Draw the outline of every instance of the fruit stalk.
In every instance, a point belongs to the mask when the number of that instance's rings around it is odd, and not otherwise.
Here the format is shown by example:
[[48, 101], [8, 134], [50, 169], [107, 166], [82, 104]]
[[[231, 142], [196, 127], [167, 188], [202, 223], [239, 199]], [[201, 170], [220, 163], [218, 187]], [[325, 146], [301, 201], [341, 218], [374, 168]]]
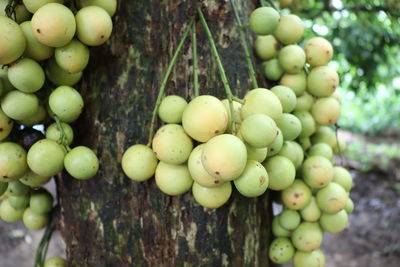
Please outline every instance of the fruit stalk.
[[252, 82], [253, 88], [258, 88], [258, 85], [256, 76], [255, 71], [253, 65], [252, 58], [251, 58], [245, 35], [246, 28], [242, 25], [235, 1], [234, 0], [230, 0], [231, 5], [233, 9], [236, 21], [238, 26], [239, 34], [241, 42], [245, 55], [249, 74]]
[[158, 110], [161, 103], [162, 97], [163, 97], [167, 82], [174, 66], [181, 51], [184, 43], [194, 22], [194, 17], [192, 17], [183, 35], [169, 64], [167, 68], [167, 71], [163, 79], [157, 98], [155, 107], [152, 114], [152, 117], [150, 126], [149, 137], [148, 141], [147, 146], [151, 146], [152, 138], [153, 140], [154, 132], [155, 122]]
[[194, 95], [195, 97], [199, 96], [199, 81], [198, 74], [199, 70], [198, 63], [197, 44], [197, 43], [196, 24], [193, 24], [192, 31], [192, 45], [193, 61], [193, 65], [194, 83]]
[[[211, 49], [211, 51], [217, 62], [217, 64], [224, 87], [225, 90], [229, 101], [229, 106], [230, 110], [231, 118], [234, 118], [233, 97], [234, 97], [232, 93], [226, 76], [225, 71], [223, 66], [218, 52], [213, 38], [210, 30], [203, 14], [200, 8], [197, 8], [200, 20], [204, 28], [206, 34], [210, 43]], [[232, 133], [236, 135], [236, 124], [234, 120], [232, 120]]]
[[52, 234], [55, 231], [54, 226], [52, 222], [50, 222], [41, 240], [37, 250], [36, 253], [34, 267], [40, 267], [44, 266], [44, 264], [48, 248]]
[[60, 119], [55, 115], [54, 114], [54, 119], [56, 123], [57, 127], [57, 128], [60, 132], [59, 144], [63, 146], [63, 147], [68, 153], [71, 149], [68, 145], [64, 144], [64, 141], [66, 137], [66, 135], [62, 126], [61, 123]]

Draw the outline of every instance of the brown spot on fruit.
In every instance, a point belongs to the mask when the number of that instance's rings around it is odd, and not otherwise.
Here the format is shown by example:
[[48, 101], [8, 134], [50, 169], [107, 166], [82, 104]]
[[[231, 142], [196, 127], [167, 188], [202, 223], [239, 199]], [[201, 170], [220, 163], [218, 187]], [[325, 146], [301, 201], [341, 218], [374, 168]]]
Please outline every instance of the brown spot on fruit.
[[219, 130], [215, 130], [214, 133], [217, 134], [219, 133]]
[[219, 184], [221, 182], [217, 180], [216, 181], [215, 179], [214, 184]]
[[196, 163], [199, 164], [201, 163], [200, 160], [197, 160]]
[[36, 29], [37, 32], [40, 33], [41, 33], [41, 30], [40, 29]]
[[265, 182], [266, 180], [264, 176], [260, 176], [259, 180], [260, 184], [261, 187]]
[[215, 174], [218, 175], [221, 173], [218, 171], [216, 171]]
[[299, 198], [300, 195], [297, 193], [295, 193], [294, 196], [295, 198]]
[[3, 130], [3, 128], [0, 128], [0, 132], [4, 131]]
[[102, 40], [105, 36], [103, 35], [102, 35], [100, 36]]

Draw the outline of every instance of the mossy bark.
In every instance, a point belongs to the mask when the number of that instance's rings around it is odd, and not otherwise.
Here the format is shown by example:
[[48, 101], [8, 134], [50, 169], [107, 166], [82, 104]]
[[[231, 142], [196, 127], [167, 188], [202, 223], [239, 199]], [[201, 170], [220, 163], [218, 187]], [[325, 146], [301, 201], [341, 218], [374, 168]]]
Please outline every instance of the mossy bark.
[[[163, 194], [155, 187], [154, 179], [141, 183], [133, 182], [124, 175], [120, 166], [123, 150], [136, 143], [146, 143], [147, 139], [151, 114], [163, 74], [190, 17], [194, 14], [196, 6], [201, 6], [212, 30], [234, 94], [242, 97], [251, 86], [232, 10], [228, 1], [213, 0], [203, 1], [175, 0], [158, 1], [152, 0], [136, 0], [132, 1], [119, 1], [119, 8], [114, 20], [114, 33], [108, 44], [91, 49], [91, 62], [78, 88], [84, 97], [86, 107], [83, 115], [76, 124], [76, 145], [83, 144], [93, 148], [99, 157], [101, 165], [98, 175], [89, 181], [78, 181], [65, 174], [59, 181], [59, 198], [61, 206], [61, 216], [60, 229], [67, 245], [67, 253], [70, 266], [269, 266], [267, 252], [270, 235], [270, 223], [271, 213], [268, 196], [248, 200], [235, 192], [228, 204], [216, 210], [205, 209], [196, 204], [190, 193], [177, 197], [170, 197]], [[200, 93], [212, 94], [222, 98], [225, 96], [215, 61], [211, 55], [208, 42], [200, 23], [197, 23], [200, 69]], [[181, 95], [189, 99], [193, 96], [193, 84], [190, 41], [188, 40], [171, 76], [167, 92]], [[236, 0], [243, 20], [247, 21], [248, 14], [255, 8], [256, 1]]]

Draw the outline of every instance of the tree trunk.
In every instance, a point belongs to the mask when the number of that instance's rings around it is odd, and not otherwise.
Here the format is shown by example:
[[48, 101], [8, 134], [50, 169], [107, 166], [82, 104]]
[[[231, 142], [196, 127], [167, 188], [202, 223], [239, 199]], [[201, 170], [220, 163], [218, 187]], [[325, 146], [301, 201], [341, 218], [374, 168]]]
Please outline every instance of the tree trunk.
[[[101, 163], [100, 171], [96, 177], [88, 181], [78, 181], [64, 174], [58, 185], [61, 214], [60, 229], [67, 245], [68, 262], [73, 266], [269, 266], [267, 252], [270, 235], [270, 223], [271, 213], [268, 196], [252, 199], [245, 198], [235, 192], [227, 204], [216, 210], [205, 209], [196, 203], [190, 193], [177, 197], [166, 196], [158, 190], [153, 179], [142, 183], [133, 182], [124, 175], [120, 166], [122, 153], [132, 144], [147, 142], [150, 118], [162, 77], [186, 26], [197, 5], [202, 7], [211, 28], [234, 94], [242, 97], [251, 86], [232, 10], [228, 0], [191, 1], [187, 0], [143, 0], [121, 1], [115, 20], [113, 36], [107, 45], [91, 49], [91, 62], [78, 88], [84, 97], [86, 106], [83, 117], [75, 124], [77, 144], [84, 144], [96, 150]], [[200, 92], [224, 98], [225, 94], [215, 62], [211, 55], [209, 45], [201, 24], [197, 21], [199, 63], [200, 67]], [[171, 77], [167, 91], [190, 99], [193, 94], [193, 84], [190, 41], [187, 41]], [[243, 20], [247, 21], [248, 14], [256, 7], [256, 1], [236, 0]]]

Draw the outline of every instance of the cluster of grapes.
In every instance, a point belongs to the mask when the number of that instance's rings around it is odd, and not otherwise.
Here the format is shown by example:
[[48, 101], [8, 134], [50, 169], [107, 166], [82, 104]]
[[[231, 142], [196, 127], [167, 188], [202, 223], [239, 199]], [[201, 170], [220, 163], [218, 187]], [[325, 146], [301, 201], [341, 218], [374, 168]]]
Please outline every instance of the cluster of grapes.
[[[47, 190], [40, 187], [65, 168], [70, 175], [77, 179], [89, 179], [97, 173], [99, 166], [98, 158], [92, 150], [84, 146], [70, 147], [74, 138], [74, 132], [70, 124], [77, 120], [83, 110], [84, 102], [79, 92], [72, 87], [81, 79], [82, 73], [89, 61], [89, 46], [99, 46], [109, 39], [112, 31], [112, 16], [116, 9], [116, 0], [89, 0], [65, 1], [61, 0], [21, 1], [0, 0], [0, 132], [0, 194], [2, 201], [0, 205], [0, 217], [6, 222], [15, 222], [22, 220], [27, 228], [34, 230], [42, 229], [48, 224], [53, 204], [53, 197]], [[43, 126], [44, 134], [40, 130], [39, 124]], [[45, 266], [56, 266], [51, 264]]]
[[[275, 9], [268, 7], [261, 7], [252, 12], [250, 19], [250, 27], [258, 36], [255, 42], [255, 50], [258, 57], [265, 61], [264, 66], [265, 76], [270, 80], [279, 81], [279, 85], [271, 89], [281, 100], [284, 113], [276, 122], [282, 132], [284, 142], [277, 155], [267, 159], [265, 165], [270, 178], [270, 189], [281, 191], [279, 201], [284, 207], [283, 211], [273, 219], [272, 231], [277, 238], [271, 244], [269, 253], [271, 261], [281, 264], [293, 259], [294, 265], [300, 267], [325, 266], [325, 256], [319, 248], [322, 242], [324, 232], [337, 233], [344, 230], [348, 222], [348, 215], [353, 209], [353, 203], [349, 196], [349, 192], [352, 186], [352, 177], [344, 167], [334, 166], [334, 153], [338, 154], [345, 149], [345, 142], [338, 138], [333, 128], [340, 116], [340, 96], [334, 91], [339, 84], [339, 76], [332, 67], [327, 66], [333, 55], [333, 48], [328, 41], [320, 37], [314, 37], [304, 43], [304, 49], [296, 44], [303, 37], [304, 25], [300, 18], [292, 14], [280, 16]], [[264, 106], [268, 103], [257, 103]]]

